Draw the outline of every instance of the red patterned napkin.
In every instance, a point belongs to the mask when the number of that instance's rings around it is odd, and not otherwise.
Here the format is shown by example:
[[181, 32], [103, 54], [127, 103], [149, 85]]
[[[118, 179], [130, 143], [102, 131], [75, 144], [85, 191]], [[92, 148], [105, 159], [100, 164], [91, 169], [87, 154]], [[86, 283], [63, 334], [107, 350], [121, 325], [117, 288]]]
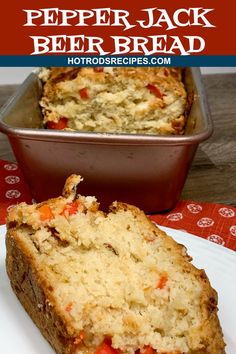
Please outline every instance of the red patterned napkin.
[[0, 160], [0, 225], [5, 223], [6, 216], [7, 212], [10, 208], [18, 203], [25, 201], [26, 202], [31, 204], [32, 200], [29, 189], [19, 168], [18, 169], [18, 164]]
[[203, 202], [189, 201], [179, 201], [175, 208], [169, 213], [152, 215], [149, 217], [158, 224], [168, 227], [188, 232], [229, 248], [236, 251], [236, 208], [231, 207], [220, 204], [216, 204]]
[[[180, 229], [209, 240], [236, 251], [236, 208], [231, 207], [220, 204], [207, 203], [191, 201], [179, 201], [175, 208], [171, 211], [167, 213], [151, 215], [150, 218], [155, 222], [161, 225], [176, 229]], [[7, 212], [12, 206], [20, 202], [24, 201], [28, 203], [32, 203], [32, 198], [29, 189], [17, 164], [0, 160], [0, 224], [5, 224], [5, 220]]]

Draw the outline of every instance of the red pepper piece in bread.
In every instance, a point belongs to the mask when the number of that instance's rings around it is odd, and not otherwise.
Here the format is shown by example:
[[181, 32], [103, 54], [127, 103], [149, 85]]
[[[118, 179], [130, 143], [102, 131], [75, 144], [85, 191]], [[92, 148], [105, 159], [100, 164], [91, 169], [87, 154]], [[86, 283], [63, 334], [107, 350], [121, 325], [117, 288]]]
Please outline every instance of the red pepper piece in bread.
[[148, 90], [158, 98], [163, 99], [164, 94], [163, 94], [157, 86], [152, 84], [149, 84], [146, 86]]
[[81, 99], [85, 100], [89, 98], [88, 89], [87, 88], [83, 88], [79, 90], [79, 92]]
[[166, 275], [162, 275], [159, 280], [156, 286], [157, 289], [163, 289], [165, 287], [168, 280], [168, 277]]
[[99, 345], [99, 346], [96, 350], [94, 354], [120, 354], [120, 351], [111, 347], [111, 345], [110, 345], [104, 341], [103, 343]]
[[50, 121], [47, 122], [47, 128], [50, 129], [61, 130], [65, 129], [68, 125], [68, 119], [64, 117], [60, 118], [58, 122]]

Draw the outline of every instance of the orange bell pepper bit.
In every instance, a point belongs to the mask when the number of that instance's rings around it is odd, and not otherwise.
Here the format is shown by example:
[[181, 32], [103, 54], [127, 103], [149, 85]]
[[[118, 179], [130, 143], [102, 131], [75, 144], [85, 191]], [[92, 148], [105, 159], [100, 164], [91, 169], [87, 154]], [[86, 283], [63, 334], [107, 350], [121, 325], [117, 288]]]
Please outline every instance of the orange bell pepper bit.
[[167, 276], [166, 275], [162, 275], [159, 280], [156, 286], [157, 289], [163, 289], [165, 287], [168, 280]]
[[80, 344], [84, 339], [85, 335], [84, 331], [82, 330], [77, 338], [75, 338], [73, 343], [76, 345]]
[[54, 216], [50, 207], [46, 204], [43, 205], [38, 208], [38, 210], [40, 214], [40, 220], [43, 221], [49, 221], [53, 219], [54, 217]]
[[73, 304], [71, 301], [70, 304], [69, 302], [65, 308], [65, 311], [68, 312], [70, 312], [72, 309]]
[[81, 331], [80, 332], [79, 336], [81, 340], [83, 340], [85, 336], [85, 332], [83, 330]]

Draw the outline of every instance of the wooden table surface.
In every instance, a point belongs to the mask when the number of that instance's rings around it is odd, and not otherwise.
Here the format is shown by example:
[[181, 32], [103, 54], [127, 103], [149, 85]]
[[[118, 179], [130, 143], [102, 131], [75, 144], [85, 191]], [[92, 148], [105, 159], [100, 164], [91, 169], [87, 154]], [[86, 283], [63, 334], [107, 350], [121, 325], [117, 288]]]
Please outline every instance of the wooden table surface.
[[[204, 82], [211, 112], [214, 124], [214, 132], [212, 137], [205, 142], [201, 143], [195, 157], [182, 194], [182, 199], [188, 199], [200, 201], [218, 202], [236, 206], [236, 74], [219, 74], [217, 75], [204, 75]], [[0, 133], [0, 159], [14, 161], [14, 157], [9, 144], [5, 136]], [[0, 87], [0, 107], [16, 89], [18, 85], [5, 85]]]

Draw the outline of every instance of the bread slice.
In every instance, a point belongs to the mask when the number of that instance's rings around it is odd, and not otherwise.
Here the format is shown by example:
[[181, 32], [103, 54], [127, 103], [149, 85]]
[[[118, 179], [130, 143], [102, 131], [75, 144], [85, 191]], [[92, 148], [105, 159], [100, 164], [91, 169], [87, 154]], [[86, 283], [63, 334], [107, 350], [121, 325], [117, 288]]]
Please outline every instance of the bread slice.
[[63, 196], [38, 204], [29, 205], [22, 203], [12, 209], [8, 217], [6, 243], [7, 247], [6, 266], [13, 290], [22, 304], [42, 333], [58, 354], [87, 354], [91, 353], [102, 354], [136, 353], [147, 354], [225, 354], [223, 337], [217, 314], [217, 294], [211, 287], [205, 272], [193, 266], [184, 246], [178, 244], [155, 225], [136, 207], [122, 203], [113, 202], [109, 213], [102, 212], [95, 198], [78, 195], [76, 191], [81, 178], [75, 174], [67, 179], [64, 189]]
[[107, 68], [77, 67], [68, 68], [63, 67], [44, 69], [39, 74], [44, 83], [42, 97], [40, 101], [43, 113], [45, 127], [52, 129], [59, 129], [96, 132], [144, 134], [183, 134], [185, 123], [185, 114], [187, 102], [187, 94], [182, 79], [181, 68], [157, 67], [111, 67]]

